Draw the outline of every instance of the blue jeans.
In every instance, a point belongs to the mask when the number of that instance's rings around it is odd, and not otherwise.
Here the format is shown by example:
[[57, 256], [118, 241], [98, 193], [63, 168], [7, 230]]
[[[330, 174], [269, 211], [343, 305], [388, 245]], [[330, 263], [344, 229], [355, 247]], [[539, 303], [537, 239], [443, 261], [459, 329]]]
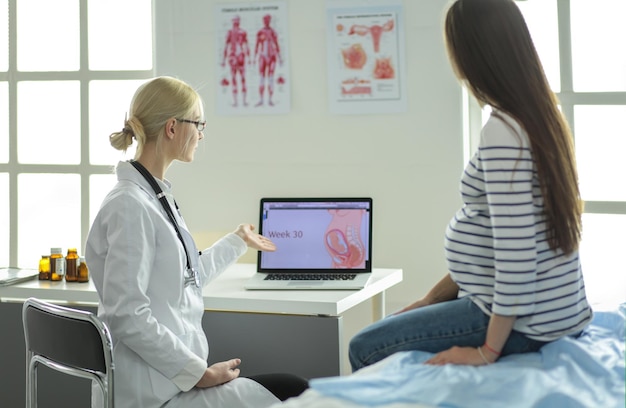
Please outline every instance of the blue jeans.
[[[455, 346], [477, 347], [484, 344], [490, 317], [486, 314], [467, 297], [435, 304], [388, 317], [376, 322], [362, 330], [349, 343], [349, 358], [353, 371], [375, 363], [396, 352], [416, 350], [437, 353]], [[509, 354], [538, 351], [545, 343], [531, 339], [516, 331], [512, 331], [502, 351], [502, 357]]]

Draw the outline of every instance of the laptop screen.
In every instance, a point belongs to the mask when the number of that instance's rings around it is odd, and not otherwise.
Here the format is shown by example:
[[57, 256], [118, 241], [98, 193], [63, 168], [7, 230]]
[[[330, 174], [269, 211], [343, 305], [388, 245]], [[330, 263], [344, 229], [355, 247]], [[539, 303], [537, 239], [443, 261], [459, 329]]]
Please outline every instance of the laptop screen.
[[258, 272], [314, 272], [348, 270], [352, 272], [371, 272], [372, 238], [372, 198], [367, 198], [261, 198], [259, 233], [272, 240], [278, 249], [274, 252], [259, 252], [257, 266]]

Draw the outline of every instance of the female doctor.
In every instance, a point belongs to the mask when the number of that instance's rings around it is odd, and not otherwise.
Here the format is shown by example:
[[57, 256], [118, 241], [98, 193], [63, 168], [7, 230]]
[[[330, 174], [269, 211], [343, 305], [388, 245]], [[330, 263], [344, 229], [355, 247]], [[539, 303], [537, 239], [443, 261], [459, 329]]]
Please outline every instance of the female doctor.
[[[269, 251], [275, 250], [274, 243], [253, 232], [254, 226], [242, 224], [203, 252], [198, 251], [173, 198], [170, 184], [165, 178], [165, 172], [174, 160], [191, 162], [205, 126], [202, 103], [198, 93], [185, 83], [170, 77], [158, 77], [142, 85], [134, 95], [129, 114], [122, 131], [110, 134], [110, 142], [114, 148], [125, 151], [135, 140], [138, 144], [134, 161], [118, 163], [116, 170], [118, 183], [105, 198], [89, 232], [86, 248], [86, 256], [100, 300], [98, 314], [109, 327], [113, 338], [115, 369], [115, 403], [117, 407], [149, 408], [154, 407], [264, 407], [300, 393], [307, 387], [306, 380], [284, 374], [259, 376], [256, 380], [239, 377], [239, 358], [207, 366], [208, 343], [201, 324], [204, 308], [201, 288], [232, 264], [250, 248]], [[92, 396], [92, 407], [102, 406], [102, 396], [95, 387]]]

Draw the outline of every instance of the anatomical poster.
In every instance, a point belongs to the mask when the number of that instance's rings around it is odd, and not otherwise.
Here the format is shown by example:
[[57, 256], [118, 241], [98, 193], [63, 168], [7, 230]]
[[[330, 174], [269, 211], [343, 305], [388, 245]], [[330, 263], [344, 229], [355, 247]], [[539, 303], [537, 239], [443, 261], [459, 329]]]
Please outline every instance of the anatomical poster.
[[366, 114], [402, 112], [406, 111], [406, 98], [404, 62], [404, 44], [402, 12], [401, 2], [392, 0], [366, 1], [353, 2], [348, 0], [339, 1], [327, 0], [328, 71], [330, 106], [331, 113], [346, 114]]
[[217, 65], [216, 70], [217, 92], [216, 109], [218, 114], [229, 115], [282, 114], [290, 112], [290, 88], [291, 79], [289, 75], [288, 32], [287, 10], [286, 1], [281, 0], [272, 2], [228, 3], [216, 5], [217, 49]]

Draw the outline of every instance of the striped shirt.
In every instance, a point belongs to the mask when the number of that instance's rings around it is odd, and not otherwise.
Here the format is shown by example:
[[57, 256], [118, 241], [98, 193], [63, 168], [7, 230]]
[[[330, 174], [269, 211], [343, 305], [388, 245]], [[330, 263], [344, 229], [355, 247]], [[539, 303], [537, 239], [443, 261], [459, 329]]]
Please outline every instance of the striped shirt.
[[450, 222], [446, 231], [445, 242], [446, 257], [451, 277], [459, 285], [459, 297], [469, 296], [488, 315], [494, 313], [505, 316], [517, 316], [514, 329], [535, 340], [550, 341], [582, 330], [591, 320], [592, 312], [587, 302], [578, 251], [566, 255], [560, 250], [552, 251], [548, 243], [542, 194], [527, 135], [509, 115], [493, 114], [482, 129], [479, 148], [464, 170], [460, 188], [464, 205]]

